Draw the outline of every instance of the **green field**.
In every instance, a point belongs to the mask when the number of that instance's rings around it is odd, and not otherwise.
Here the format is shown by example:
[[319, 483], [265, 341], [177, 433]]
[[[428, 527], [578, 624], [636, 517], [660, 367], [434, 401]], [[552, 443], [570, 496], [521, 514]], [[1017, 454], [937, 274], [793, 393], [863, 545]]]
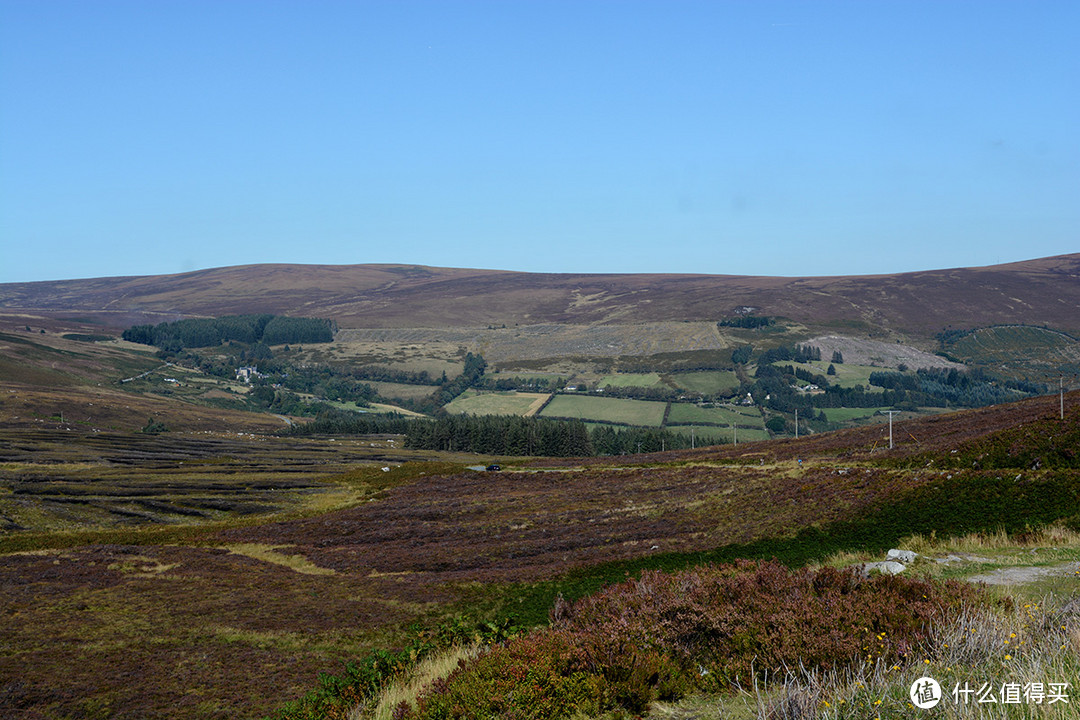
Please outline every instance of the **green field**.
[[668, 379], [679, 388], [705, 395], [711, 395], [719, 393], [727, 393], [739, 387], [740, 383], [734, 372], [730, 371], [699, 371], [671, 374]]
[[568, 395], [556, 395], [544, 409], [540, 416], [578, 419], [606, 423], [613, 423], [649, 427], [658, 427], [662, 425], [667, 403], [626, 399]]
[[646, 388], [661, 387], [665, 384], [658, 373], [621, 373], [619, 374], [611, 374], [606, 376], [598, 382], [598, 386], [602, 387], [606, 386], [617, 387], [642, 387]]
[[454, 414], [487, 415], [511, 415], [524, 416], [533, 412], [547, 399], [548, 395], [540, 393], [520, 393], [512, 391], [502, 392], [480, 392], [473, 390], [468, 390], [443, 408], [447, 413]]
[[382, 397], [403, 399], [420, 400], [429, 396], [438, 389], [438, 386], [430, 385], [418, 385], [377, 381], [363, 381], [372, 386]]
[[759, 411], [755, 408], [718, 407], [710, 408], [704, 408], [688, 403], [673, 403], [668, 414], [668, 424], [695, 424], [725, 426], [735, 423], [741, 426], [764, 429], [764, 421]]
[[[864, 420], [873, 416], [880, 410], [888, 410], [888, 407], [873, 407], [869, 408], [825, 408], [823, 410], [829, 422], [836, 422], [847, 423], [859, 420]], [[887, 420], [887, 415], [878, 416], [882, 422]]]

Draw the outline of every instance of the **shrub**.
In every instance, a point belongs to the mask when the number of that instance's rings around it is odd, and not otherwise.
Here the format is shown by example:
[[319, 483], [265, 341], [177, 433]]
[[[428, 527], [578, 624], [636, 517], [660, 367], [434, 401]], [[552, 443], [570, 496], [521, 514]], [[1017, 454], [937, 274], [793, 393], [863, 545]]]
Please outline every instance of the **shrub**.
[[971, 592], [958, 584], [940, 584], [891, 576], [861, 578], [854, 572], [831, 569], [791, 571], [779, 563], [738, 561], [733, 565], [707, 566], [674, 574], [646, 571], [640, 578], [613, 586], [570, 607], [555, 626], [570, 629], [590, 628], [599, 635], [626, 633], [633, 643], [667, 652], [705, 689], [725, 689], [767, 672], [773, 674], [798, 664], [832, 669], [862, 652], [874, 657], [903, 656], [925, 633], [931, 621], [941, 616], [944, 608], [953, 607]]
[[863, 578], [854, 572], [831, 569], [791, 571], [777, 562], [738, 562], [732, 565], [706, 566], [671, 574], [651, 570], [572, 604], [556, 601], [549, 629], [513, 640], [469, 664], [462, 663], [446, 680], [436, 682], [415, 708], [399, 707], [398, 719], [435, 720], [472, 717], [549, 718], [614, 711], [644, 712], [653, 699], [675, 699], [691, 689], [726, 690], [797, 666], [833, 670], [850, 664], [853, 658], [873, 662], [900, 660], [926, 639], [931, 622], [943, 619], [975, 592], [964, 585], [886, 576]]

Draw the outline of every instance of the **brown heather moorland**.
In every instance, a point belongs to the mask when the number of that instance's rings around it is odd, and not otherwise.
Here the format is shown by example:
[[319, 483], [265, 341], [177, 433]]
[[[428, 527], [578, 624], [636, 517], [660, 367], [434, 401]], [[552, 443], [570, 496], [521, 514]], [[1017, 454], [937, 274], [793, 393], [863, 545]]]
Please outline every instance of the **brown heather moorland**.
[[945, 328], [1009, 324], [1046, 325], [1080, 334], [1080, 255], [1072, 254], [995, 266], [924, 271], [891, 275], [793, 278], [722, 275], [686, 275], [550, 274], [395, 265], [254, 265], [213, 269], [173, 275], [0, 284], [0, 310], [14, 319], [21, 318], [79, 318], [112, 328], [124, 328], [139, 322], [163, 322], [183, 316], [214, 316], [260, 312], [332, 318], [343, 328], [432, 328], [531, 325], [549, 323], [592, 325], [719, 320], [744, 308], [814, 327], [843, 327], [888, 338], [896, 334], [927, 338]]
[[[884, 424], [779, 441], [615, 458], [513, 460], [403, 451], [399, 437], [277, 437], [291, 419], [242, 411], [229, 379], [165, 396], [167, 367], [145, 345], [73, 339], [65, 335], [116, 335], [131, 324], [235, 313], [272, 312], [332, 319], [364, 341], [305, 350], [320, 361], [379, 348], [379, 329], [418, 330], [414, 362], [457, 363], [479, 328], [509, 357], [538, 357], [552, 345], [567, 353], [583, 341], [636, 353], [728, 349], [744, 342], [787, 343], [838, 332], [935, 350], [934, 334], [943, 330], [1014, 322], [1080, 334], [1080, 254], [1007, 265], [858, 278], [759, 278], [723, 276], [550, 275], [401, 266], [245, 266], [167, 276], [0, 284], [0, 717], [30, 720], [92, 718], [193, 720], [262, 717], [314, 687], [319, 673], [335, 673], [371, 649], [400, 647], [414, 622], [429, 627], [458, 616], [472, 622], [515, 614], [542, 618], [559, 591], [572, 599], [630, 573], [787, 548], [796, 564], [844, 547], [792, 547], [845, 522], [858, 530], [918, 492], [972, 484], [1009, 492], [1074, 481], [1078, 394], [1069, 394], [1066, 427], [1059, 431], [1056, 397], [895, 422], [893, 451]], [[745, 310], [786, 318], [782, 337], [718, 332], [714, 322]], [[454, 335], [435, 358], [424, 344], [424, 327]], [[465, 465], [501, 461], [499, 474], [465, 471]], [[517, 324], [534, 344], [514, 356]], [[169, 426], [160, 436], [138, 432], [150, 420]], [[154, 383], [120, 382], [153, 370]]]
[[[495, 473], [462, 472], [459, 465], [408, 463], [386, 473], [363, 456], [362, 443], [312, 439], [287, 446], [260, 435], [203, 448], [204, 459], [216, 458], [244, 485], [257, 477], [265, 454], [311, 460], [303, 476], [312, 494], [350, 491], [347, 503], [324, 506], [287, 502], [278, 514], [247, 516], [191, 526], [145, 520], [76, 534], [5, 532], [0, 560], [0, 712], [11, 718], [257, 718], [312, 688], [317, 672], [334, 672], [372, 648], [395, 646], [414, 622], [430, 624], [461, 614], [476, 619], [512, 612], [537, 587], [617, 560], [648, 564], [683, 554], [758, 540], [790, 538], [799, 528], [818, 527], [871, 514], [920, 487], [954, 475], [974, 481], [1001, 475], [999, 471], [947, 468], [952, 448], [965, 459], [985, 436], [980, 428], [999, 428], [1008, 438], [1018, 424], [1054, 423], [1055, 398], [1042, 399], [899, 424], [924, 442], [882, 452], [881, 426], [791, 441], [652, 456], [633, 456], [560, 467], [553, 463]], [[72, 465], [93, 460], [106, 472], [121, 456], [131, 477], [162, 478], [193, 460], [193, 440], [155, 438], [157, 452], [130, 453], [140, 442], [114, 438], [122, 452], [112, 457], [98, 445], [99, 435], [51, 431], [63, 447], [44, 452], [40, 466], [17, 450], [3, 466], [11, 494], [63, 454]], [[921, 455], [935, 435], [951, 434], [930, 457]], [[49, 432], [22, 438], [48, 450]], [[1078, 423], [1076, 393], [1070, 395], [1069, 428]], [[15, 435], [3, 434], [4, 448], [13, 448]], [[1037, 478], [1046, 471], [1023, 471]]]

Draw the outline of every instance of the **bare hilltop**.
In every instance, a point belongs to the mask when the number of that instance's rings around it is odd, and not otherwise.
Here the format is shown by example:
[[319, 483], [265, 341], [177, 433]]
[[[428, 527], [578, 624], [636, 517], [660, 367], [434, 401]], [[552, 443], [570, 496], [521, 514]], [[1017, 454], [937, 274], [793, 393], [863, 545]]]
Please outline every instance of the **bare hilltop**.
[[82, 318], [112, 327], [192, 316], [211, 316], [256, 312], [333, 318], [341, 328], [469, 327], [556, 324], [581, 325], [708, 321], [749, 313], [784, 317], [796, 323], [822, 328], [841, 327], [849, 334], [884, 337], [891, 333], [927, 337], [946, 329], [1003, 324], [1046, 325], [1071, 333], [1080, 332], [1080, 253], [1000, 265], [866, 276], [804, 277], [644, 274], [550, 274], [401, 265], [249, 265], [164, 275], [0, 284], [0, 313]]

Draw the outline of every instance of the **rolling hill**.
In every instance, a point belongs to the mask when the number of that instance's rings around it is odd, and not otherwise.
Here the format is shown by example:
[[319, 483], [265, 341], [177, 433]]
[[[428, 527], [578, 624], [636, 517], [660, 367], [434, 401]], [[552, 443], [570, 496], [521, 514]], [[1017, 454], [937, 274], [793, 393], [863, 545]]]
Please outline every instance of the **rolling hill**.
[[761, 277], [728, 275], [548, 274], [393, 265], [249, 265], [169, 275], [1, 284], [0, 313], [15, 319], [24, 315], [88, 320], [114, 328], [181, 317], [264, 312], [335, 319], [341, 328], [479, 327], [497, 325], [659, 323], [669, 321], [713, 321], [742, 312], [779, 316], [813, 328], [846, 328], [851, 333], [887, 338], [893, 334], [926, 338], [944, 329], [1008, 324], [1045, 325], [1071, 333], [1080, 333], [1080, 253], [994, 266], [935, 270], [889, 275], [834, 277]]

